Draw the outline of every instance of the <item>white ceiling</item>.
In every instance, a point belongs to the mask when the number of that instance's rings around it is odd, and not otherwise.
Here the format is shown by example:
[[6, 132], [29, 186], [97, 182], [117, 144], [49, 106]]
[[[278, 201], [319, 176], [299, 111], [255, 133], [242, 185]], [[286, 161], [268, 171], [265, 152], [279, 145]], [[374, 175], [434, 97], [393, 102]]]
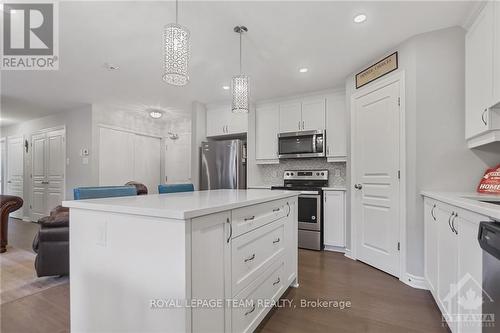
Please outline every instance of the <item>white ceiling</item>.
[[[231, 76], [238, 72], [238, 35], [232, 31], [235, 25], [245, 25], [250, 29], [243, 42], [243, 71], [251, 77], [251, 98], [255, 101], [343, 86], [346, 76], [413, 35], [450, 26], [462, 25], [478, 3], [461, 1], [379, 2], [239, 2], [180, 2], [179, 22], [190, 29], [192, 37], [191, 46], [190, 83], [183, 87], [170, 86], [162, 82], [162, 54], [161, 41], [163, 25], [174, 20], [174, 2], [119, 2], [61, 2], [59, 11], [60, 37], [60, 69], [56, 71], [3, 71], [2, 76], [2, 122], [33, 118], [90, 103], [113, 103], [181, 109], [189, 112], [192, 101], [215, 103], [230, 99], [230, 92], [222, 89], [222, 85], [229, 85]], [[355, 13], [367, 13], [368, 19], [364, 24], [353, 24]], [[118, 71], [109, 71], [104, 66], [105, 61], [121, 67]], [[297, 71], [301, 67], [309, 67], [309, 72], [302, 74]]]

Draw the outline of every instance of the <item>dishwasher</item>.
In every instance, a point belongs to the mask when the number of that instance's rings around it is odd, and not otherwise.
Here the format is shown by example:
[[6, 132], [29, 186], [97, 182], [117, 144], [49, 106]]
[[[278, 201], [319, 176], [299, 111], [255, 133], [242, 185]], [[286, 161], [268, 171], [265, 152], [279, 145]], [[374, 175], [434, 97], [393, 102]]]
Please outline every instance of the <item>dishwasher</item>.
[[495, 321], [491, 325], [484, 323], [482, 331], [484, 333], [495, 332], [500, 332], [500, 222], [481, 222], [479, 226], [478, 239], [483, 252], [483, 290], [490, 296], [493, 301], [491, 302], [484, 302], [482, 310], [483, 316], [494, 315], [490, 318]]

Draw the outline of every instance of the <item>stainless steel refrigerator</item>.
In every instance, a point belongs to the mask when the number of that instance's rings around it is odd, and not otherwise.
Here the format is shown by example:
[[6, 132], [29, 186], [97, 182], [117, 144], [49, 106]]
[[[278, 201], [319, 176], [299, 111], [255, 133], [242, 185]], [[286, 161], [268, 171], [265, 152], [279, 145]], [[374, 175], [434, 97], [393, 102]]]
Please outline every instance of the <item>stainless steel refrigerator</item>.
[[241, 140], [233, 140], [202, 142], [201, 147], [200, 190], [225, 189], [246, 189], [246, 144]]

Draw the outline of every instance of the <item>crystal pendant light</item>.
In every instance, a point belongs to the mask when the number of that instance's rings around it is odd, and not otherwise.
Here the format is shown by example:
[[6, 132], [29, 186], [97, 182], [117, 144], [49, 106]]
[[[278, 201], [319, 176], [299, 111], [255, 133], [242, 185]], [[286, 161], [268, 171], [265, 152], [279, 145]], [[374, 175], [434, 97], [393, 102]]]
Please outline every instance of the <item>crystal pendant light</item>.
[[188, 29], [178, 24], [178, 0], [176, 0], [176, 23], [168, 24], [164, 26], [163, 43], [164, 41], [164, 69], [163, 80], [167, 83], [178, 86], [182, 86], [187, 84], [189, 80], [188, 71], [188, 66], [190, 54], [190, 33]]
[[240, 35], [240, 74], [232, 77], [232, 113], [245, 113], [249, 111], [249, 104], [248, 87], [249, 77], [242, 74], [242, 34], [249, 30], [244, 26], [235, 26], [234, 31]]

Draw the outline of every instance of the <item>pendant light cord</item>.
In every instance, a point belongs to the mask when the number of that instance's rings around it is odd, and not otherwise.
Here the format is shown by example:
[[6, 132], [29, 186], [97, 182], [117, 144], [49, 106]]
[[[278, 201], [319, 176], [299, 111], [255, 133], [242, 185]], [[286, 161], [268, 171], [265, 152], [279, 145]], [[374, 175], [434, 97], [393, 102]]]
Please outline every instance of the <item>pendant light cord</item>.
[[241, 29], [239, 33], [240, 35], [240, 76], [242, 73], [242, 33], [243, 33]]
[[176, 24], [178, 24], [178, 0], [176, 0]]

